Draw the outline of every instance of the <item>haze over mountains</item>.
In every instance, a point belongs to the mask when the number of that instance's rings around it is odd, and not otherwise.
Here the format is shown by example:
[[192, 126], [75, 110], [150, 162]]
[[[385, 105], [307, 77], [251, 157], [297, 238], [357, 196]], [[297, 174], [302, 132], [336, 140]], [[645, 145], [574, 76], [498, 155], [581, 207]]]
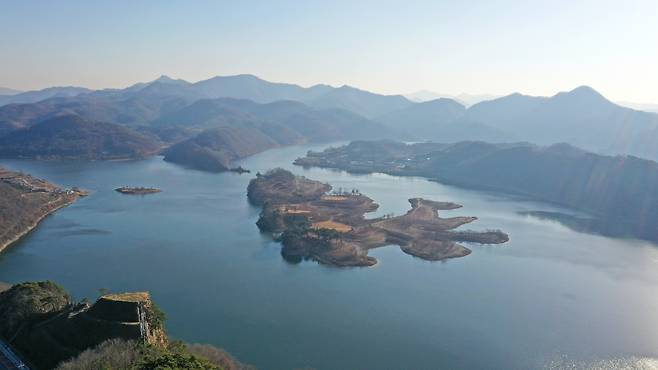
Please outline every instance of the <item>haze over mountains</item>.
[[68, 86], [70, 87], [51, 87], [40, 90], [23, 92], [16, 90], [4, 88], [0, 88], [0, 106], [8, 104], [16, 103], [20, 104], [25, 103], [33, 103], [50, 98], [61, 97], [71, 97], [87, 92], [92, 91], [86, 88], [85, 88]]
[[[653, 159], [658, 158], [658, 143], [649, 138], [657, 138], [658, 114], [625, 108], [611, 102], [590, 87], [582, 86], [571, 91], [559, 93], [551, 97], [537, 97], [515, 94], [488, 101], [484, 101], [463, 110], [462, 114], [456, 115], [455, 105], [437, 104], [433, 101], [416, 104], [404, 111], [396, 112], [377, 118], [392, 128], [399, 128], [407, 125], [412, 127], [411, 131], [419, 126], [432, 128], [431, 132], [423, 131], [427, 139], [444, 142], [475, 139], [494, 142], [509, 141], [526, 141], [542, 144], [565, 142], [596, 152], [630, 154]], [[471, 129], [468, 125], [477, 125]], [[446, 137], [451, 140], [441, 140]]]
[[[153, 148], [172, 146], [165, 153], [166, 159], [194, 167], [210, 170], [228, 170], [231, 161], [274, 147], [301, 143], [372, 138], [391, 138], [400, 136], [394, 131], [363, 116], [340, 107], [344, 106], [373, 115], [392, 110], [397, 106], [413, 104], [402, 97], [387, 97], [347, 87], [337, 89], [320, 85], [308, 88], [287, 84], [270, 83], [248, 75], [219, 77], [193, 84], [163, 76], [152, 82], [136, 84], [125, 89], [110, 89], [95, 91], [78, 90], [76, 95], [70, 88], [24, 93], [13, 96], [13, 100], [25, 100], [40, 95], [49, 97], [34, 103], [12, 103], [0, 107], [0, 155], [7, 157], [52, 158], [70, 158], [76, 156], [89, 159], [136, 157], [153, 152]], [[123, 147], [112, 141], [116, 136], [129, 143]], [[108, 136], [107, 142], [99, 142], [98, 137]], [[71, 151], [75, 145], [80, 145], [80, 152]]]
[[[468, 108], [469, 107], [478, 103], [496, 99], [506, 96], [507, 95], [487, 94], [477, 94], [461, 93], [456, 95], [452, 94], [444, 94], [426, 90], [420, 90], [412, 93], [404, 94], [404, 97], [414, 102], [420, 103], [441, 98], [448, 98], [456, 101]], [[638, 110], [650, 112], [658, 112], [658, 104], [652, 103], [641, 103], [626, 101], [616, 101], [615, 103], [621, 106]]]
[[195, 136], [173, 145], [164, 152], [166, 160], [205, 170], [220, 171], [229, 169], [232, 161], [257, 153], [270, 148], [312, 142], [326, 142], [358, 138], [385, 137], [395, 137], [393, 131], [351, 112], [340, 109], [319, 109], [309, 107], [299, 102], [289, 101], [281, 101], [265, 104], [259, 104], [249, 100], [228, 98], [202, 99], [180, 110], [164, 116], [152, 123], [152, 130], [158, 133], [167, 128], [195, 130], [205, 129]]
[[22, 91], [9, 88], [1, 87], [0, 88], [0, 96], [15, 95], [21, 93], [22, 93]]
[[[254, 140], [250, 150], [237, 152], [251, 153], [272, 147], [307, 142], [325, 142], [338, 140], [395, 138], [414, 141], [454, 142], [464, 140], [479, 140], [493, 142], [527, 141], [542, 144], [565, 142], [595, 152], [614, 154], [629, 154], [652, 159], [658, 159], [658, 114], [626, 108], [611, 102], [590, 87], [583, 86], [551, 97], [537, 97], [515, 94], [480, 102], [468, 107], [453, 99], [443, 98], [417, 103], [401, 95], [382, 95], [347, 86], [316, 85], [307, 88], [292, 84], [267, 82], [253, 75], [217, 76], [194, 83], [163, 76], [151, 82], [136, 84], [124, 89], [91, 90], [72, 87], [58, 87], [9, 95], [0, 96], [0, 137], [28, 129], [21, 137], [21, 142], [31, 147], [32, 126], [61, 115], [76, 115], [93, 125], [101, 122], [126, 126], [168, 146], [193, 137], [207, 130], [215, 130], [204, 138], [222, 133], [224, 139], [207, 141], [213, 151], [224, 150], [215, 146], [227, 140], [240, 140], [265, 136], [267, 140]], [[220, 156], [234, 160], [241, 155], [234, 154]], [[0, 153], [16, 153], [15, 148]], [[221, 167], [225, 166], [227, 160], [221, 160]], [[101, 158], [109, 154], [96, 153]]]
[[658, 113], [658, 104], [646, 103], [640, 103], [628, 102], [624, 101], [622, 102], [618, 102], [619, 105], [638, 110]]
[[428, 90], [421, 90], [404, 95], [405, 97], [414, 102], [420, 103], [441, 98], [446, 98], [454, 100], [467, 107], [469, 107], [480, 102], [494, 99], [502, 97], [504, 95], [486, 94], [474, 94], [462, 93], [457, 95], [436, 93]]

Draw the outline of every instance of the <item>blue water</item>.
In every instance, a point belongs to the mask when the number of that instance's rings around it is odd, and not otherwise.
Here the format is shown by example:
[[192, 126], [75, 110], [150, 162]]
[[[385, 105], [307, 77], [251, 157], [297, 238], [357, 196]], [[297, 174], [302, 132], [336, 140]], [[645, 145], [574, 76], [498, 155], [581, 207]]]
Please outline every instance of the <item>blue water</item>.
[[[528, 369], [615, 363], [640, 359], [652, 362], [658, 355], [658, 246], [645, 242], [616, 239], [575, 232], [555, 222], [517, 214], [522, 211], [562, 211], [556, 207], [493, 194], [464, 190], [416, 178], [401, 178], [384, 175], [352, 175], [337, 171], [292, 167], [291, 161], [313, 147], [294, 147], [272, 150], [249, 158], [240, 164], [254, 172], [250, 174], [210, 174], [163, 162], [160, 157], [131, 162], [46, 162], [1, 160], [2, 166], [30, 173], [64, 186], [78, 186], [91, 190], [91, 195], [45, 219], [35, 231], [0, 255], [0, 282], [51, 279], [64, 285], [76, 298], [96, 298], [103, 287], [114, 292], [148, 290], [167, 314], [169, 334], [179, 339], [222, 346], [243, 361], [265, 369]], [[474, 252], [467, 257], [443, 262], [428, 262], [406, 255], [393, 245], [370, 252], [380, 261], [375, 267], [343, 269], [324, 267], [312, 262], [289, 264], [280, 257], [280, 246], [258, 230], [255, 224], [260, 209], [247, 204], [246, 185], [255, 172], [279, 166], [345, 189], [357, 188], [380, 204], [377, 214], [406, 212], [410, 196], [463, 203], [463, 209], [443, 212], [443, 216], [474, 215], [481, 219], [464, 227], [476, 229], [500, 228], [510, 234], [511, 242], [497, 246], [468, 245]], [[148, 196], [124, 196], [111, 190], [122, 185], [160, 187], [164, 192]]]

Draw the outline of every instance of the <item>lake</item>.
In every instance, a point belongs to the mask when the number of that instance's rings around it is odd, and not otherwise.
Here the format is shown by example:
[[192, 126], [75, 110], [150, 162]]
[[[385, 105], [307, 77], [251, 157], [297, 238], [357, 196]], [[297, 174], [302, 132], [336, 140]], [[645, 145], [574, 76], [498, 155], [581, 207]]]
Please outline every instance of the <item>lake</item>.
[[[554, 206], [511, 197], [456, 188], [418, 178], [402, 178], [380, 174], [353, 175], [338, 171], [299, 168], [290, 163], [310, 149], [319, 150], [324, 146], [297, 146], [267, 151], [240, 162], [252, 174], [206, 173], [163, 162], [161, 156], [139, 161], [96, 162], [0, 160], [0, 166], [23, 171], [64, 186], [81, 186], [92, 194], [46, 218], [37, 229], [0, 255], [0, 281], [11, 282], [48, 279], [64, 285], [77, 299], [98, 297], [101, 287], [114, 292], [148, 290], [167, 314], [169, 335], [189, 342], [210, 343], [224, 348], [239, 359], [263, 369], [548, 369], [568, 367], [575, 369], [658, 366], [658, 246], [648, 242], [616, 239], [573, 231], [557, 222], [523, 214], [530, 211], [570, 212]], [[381, 205], [373, 216], [389, 213], [402, 214], [409, 208], [407, 198], [418, 197], [464, 204], [462, 209], [441, 212], [441, 216], [474, 215], [480, 220], [461, 228], [481, 230], [499, 228], [511, 235], [508, 243], [494, 246], [466, 245], [474, 252], [467, 257], [441, 262], [428, 262], [402, 253], [396, 245], [370, 251], [380, 262], [372, 268], [330, 268], [310, 261], [291, 265], [280, 256], [280, 245], [258, 231], [256, 223], [260, 209], [247, 203], [246, 186], [256, 171], [263, 171], [278, 166], [302, 175], [348, 189], [357, 188]], [[164, 192], [146, 196], [122, 195], [112, 190], [122, 185], [159, 187]]]

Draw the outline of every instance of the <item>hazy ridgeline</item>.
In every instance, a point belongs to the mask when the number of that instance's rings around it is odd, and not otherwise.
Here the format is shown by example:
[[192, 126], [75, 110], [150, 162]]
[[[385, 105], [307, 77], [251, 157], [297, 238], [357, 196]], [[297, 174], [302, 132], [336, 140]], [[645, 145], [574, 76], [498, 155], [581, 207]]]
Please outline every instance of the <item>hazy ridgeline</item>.
[[[91, 90], [71, 88], [55, 88], [0, 97], [0, 138], [15, 135], [0, 142], [0, 155], [7, 157], [55, 157], [59, 154], [45, 142], [50, 135], [64, 147], [69, 144], [82, 145], [84, 140], [94, 141], [93, 136], [76, 138], [76, 142], [70, 143], [55, 130], [51, 132], [41, 129], [17, 133], [60, 115], [79, 115], [86, 123], [87, 129], [102, 122], [125, 126], [152, 139], [133, 139], [136, 150], [126, 152], [119, 149], [91, 145], [82, 157], [136, 156], [153, 151], [153, 141], [159, 141], [163, 148], [190, 138], [185, 144], [170, 150], [167, 154], [170, 160], [201, 168], [224, 169], [230, 161], [274, 147], [309, 142], [326, 142], [340, 140], [393, 138], [415, 141], [455, 142], [465, 140], [481, 140], [491, 142], [527, 141], [542, 144], [564, 142], [595, 152], [611, 154], [630, 154], [651, 159], [658, 159], [658, 114], [625, 108], [611, 102], [589, 87], [582, 87], [550, 97], [535, 97], [516, 94], [478, 103], [467, 108], [457, 101], [443, 98], [417, 104], [400, 95], [382, 95], [346, 86], [337, 88], [321, 84], [306, 88], [291, 84], [270, 83], [249, 74], [214, 78], [194, 83], [163, 77], [148, 83], [139, 83], [124, 89]], [[27, 150], [17, 150], [11, 144], [19, 141]], [[106, 124], [96, 131], [118, 130]], [[134, 131], [121, 134], [135, 136]]]

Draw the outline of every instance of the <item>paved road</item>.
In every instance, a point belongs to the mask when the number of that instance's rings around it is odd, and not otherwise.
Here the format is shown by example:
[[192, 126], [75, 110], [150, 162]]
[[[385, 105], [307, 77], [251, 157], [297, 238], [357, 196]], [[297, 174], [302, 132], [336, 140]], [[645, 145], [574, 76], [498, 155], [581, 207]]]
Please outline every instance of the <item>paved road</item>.
[[0, 340], [0, 370], [15, 370], [13, 369], [29, 370], [29, 367], [22, 362], [22, 361], [4, 341]]

